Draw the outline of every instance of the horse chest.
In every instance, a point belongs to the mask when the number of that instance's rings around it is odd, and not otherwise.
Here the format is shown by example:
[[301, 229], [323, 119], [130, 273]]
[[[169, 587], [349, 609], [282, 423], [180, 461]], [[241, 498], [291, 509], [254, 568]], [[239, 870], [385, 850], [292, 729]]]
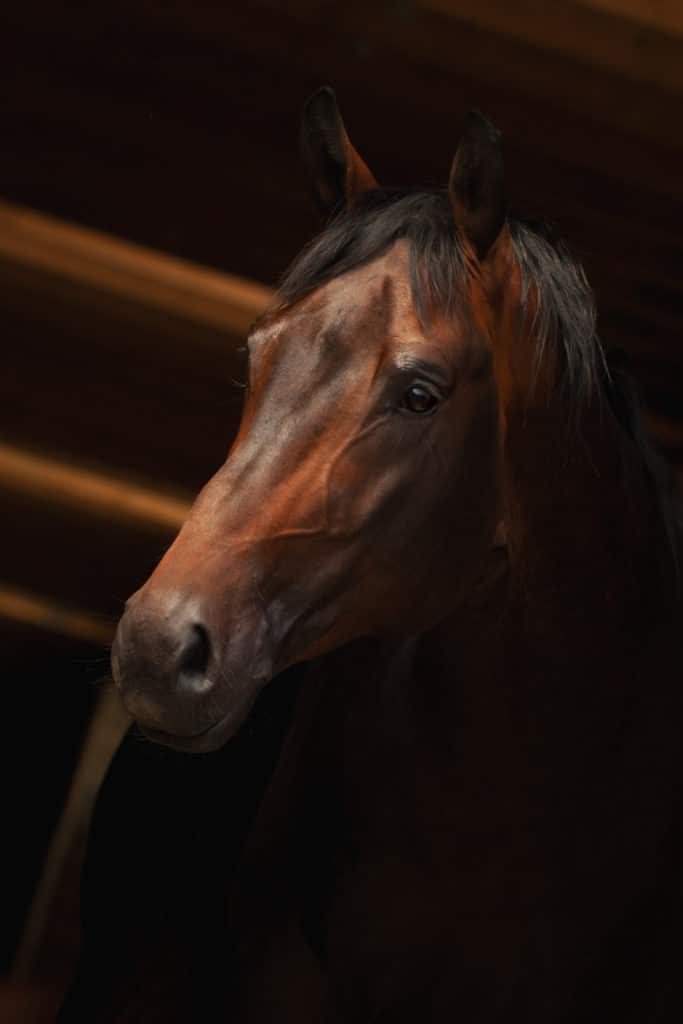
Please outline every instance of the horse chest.
[[531, 900], [528, 850], [507, 832], [503, 798], [482, 814], [482, 800], [476, 786], [464, 788], [450, 757], [432, 756], [415, 733], [403, 730], [401, 710], [396, 708], [384, 728], [377, 729], [377, 718], [366, 713], [366, 701], [375, 699], [366, 692], [354, 707], [353, 696], [347, 690], [344, 723], [337, 733], [322, 791], [323, 813], [316, 813], [315, 800], [308, 811], [318, 826], [315, 843], [298, 842], [309, 849], [309, 867], [303, 871], [302, 917], [309, 941], [319, 951], [334, 996], [345, 1008], [349, 1019], [363, 1019], [390, 1005], [417, 1013], [422, 992], [438, 990], [444, 979], [467, 971], [468, 966], [502, 978], [513, 972], [528, 919], [528, 904]]

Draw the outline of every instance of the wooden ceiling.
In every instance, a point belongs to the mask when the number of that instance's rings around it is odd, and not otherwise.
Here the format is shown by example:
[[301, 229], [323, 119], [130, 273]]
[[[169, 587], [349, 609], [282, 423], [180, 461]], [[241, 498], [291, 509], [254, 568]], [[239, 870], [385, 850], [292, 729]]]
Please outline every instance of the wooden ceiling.
[[[0, 49], [4, 98], [0, 110], [0, 198], [0, 289], [4, 366], [0, 387], [1, 586], [111, 617], [159, 557], [173, 528], [168, 521], [143, 521], [73, 497], [60, 473], [68, 463], [86, 487], [104, 482], [184, 504], [225, 456], [239, 411], [240, 337], [280, 273], [316, 227], [296, 143], [302, 101], [321, 83], [335, 86], [353, 141], [381, 180], [389, 184], [445, 183], [464, 111], [477, 105], [497, 123], [505, 135], [509, 195], [513, 211], [553, 220], [583, 259], [598, 296], [601, 335], [627, 351], [657, 437], [672, 460], [683, 467], [683, 141], [680, 130], [683, 95], [683, 21], [678, 3], [611, 0], [506, 3], [475, 0], [390, 0], [371, 4], [272, 0], [209, 7], [122, 3], [75, 8], [27, 2], [3, 10]], [[17, 459], [38, 457], [33, 472], [17, 473]]]

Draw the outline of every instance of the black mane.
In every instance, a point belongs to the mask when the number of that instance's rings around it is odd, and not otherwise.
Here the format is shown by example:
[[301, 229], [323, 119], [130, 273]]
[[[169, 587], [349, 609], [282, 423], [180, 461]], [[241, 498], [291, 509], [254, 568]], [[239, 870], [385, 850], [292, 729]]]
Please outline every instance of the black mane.
[[[405, 239], [410, 246], [410, 279], [417, 314], [424, 319], [426, 309], [434, 303], [450, 318], [462, 309], [465, 263], [462, 248], [455, 226], [447, 190], [428, 190], [380, 190], [367, 194], [349, 210], [343, 210], [300, 254], [284, 276], [278, 292], [278, 302], [290, 305], [330, 280], [380, 257], [396, 240]], [[594, 298], [581, 267], [547, 224], [510, 219], [511, 236], [523, 279], [525, 300], [533, 286], [538, 302], [536, 321], [539, 360], [548, 345], [557, 346], [564, 360], [566, 384], [577, 401], [591, 397], [598, 388], [605, 361], [595, 328], [596, 318]]]

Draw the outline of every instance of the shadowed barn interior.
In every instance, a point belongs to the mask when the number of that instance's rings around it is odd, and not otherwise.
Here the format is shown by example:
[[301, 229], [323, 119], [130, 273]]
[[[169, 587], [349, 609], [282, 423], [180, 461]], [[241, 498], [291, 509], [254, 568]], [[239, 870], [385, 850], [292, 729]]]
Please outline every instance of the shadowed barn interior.
[[5, 671], [5, 869], [0, 943], [3, 1020], [44, 1020], [72, 965], [79, 935], [75, 897], [83, 812], [93, 795], [86, 775], [70, 790], [83, 748], [105, 759], [125, 721], [116, 718], [108, 735], [88, 731], [108, 670], [108, 644], [125, 599], [147, 578], [180, 525], [196, 491], [224, 460], [241, 411], [245, 334], [289, 262], [318, 227], [297, 145], [298, 114], [304, 99], [321, 84], [333, 83], [357, 146], [388, 185], [443, 185], [465, 112], [475, 106], [495, 120], [506, 140], [507, 197], [513, 213], [553, 220], [584, 264], [597, 296], [600, 336], [608, 348], [619, 348], [641, 394], [648, 430], [679, 478], [683, 472], [683, 282], [683, 142], [677, 129], [683, 97], [683, 18], [677, 4], [621, 0], [487, 5], [461, 0], [332, 4], [265, 1], [201, 9], [184, 2], [163, 8], [127, 4], [79, 11], [29, 3], [3, 11], [0, 44], [5, 100], [0, 111], [0, 318], [4, 367], [0, 379], [0, 619]]

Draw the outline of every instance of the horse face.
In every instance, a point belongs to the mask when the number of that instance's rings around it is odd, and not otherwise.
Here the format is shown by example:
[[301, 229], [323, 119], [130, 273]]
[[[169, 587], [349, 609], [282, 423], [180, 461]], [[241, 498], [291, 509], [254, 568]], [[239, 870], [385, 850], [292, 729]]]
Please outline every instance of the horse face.
[[113, 658], [115, 676], [129, 710], [152, 737], [187, 749], [206, 750], [220, 745], [240, 726], [262, 686], [286, 666], [321, 655], [361, 635], [422, 631], [453, 610], [473, 581], [491, 544], [498, 513], [498, 451], [497, 398], [489, 346], [468, 319], [446, 322], [436, 314], [423, 326], [413, 307], [405, 243], [398, 243], [380, 259], [328, 282], [292, 307], [264, 318], [250, 338], [250, 383], [241, 428], [226, 463], [201, 492], [183, 529], [147, 583], [130, 601], [119, 627]]

